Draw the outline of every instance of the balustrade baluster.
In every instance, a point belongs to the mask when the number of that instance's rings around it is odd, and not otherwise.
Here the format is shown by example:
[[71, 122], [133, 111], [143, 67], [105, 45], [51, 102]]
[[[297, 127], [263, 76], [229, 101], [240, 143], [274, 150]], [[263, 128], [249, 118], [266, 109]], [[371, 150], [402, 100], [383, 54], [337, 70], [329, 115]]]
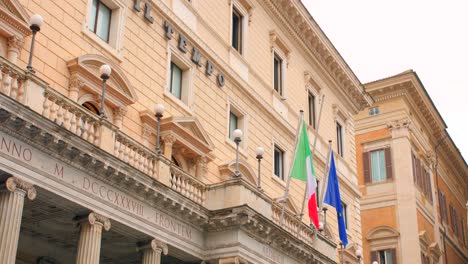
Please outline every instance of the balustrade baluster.
[[125, 161], [123, 162], [127, 162], [129, 161], [129, 157], [130, 147], [128, 142], [125, 142], [125, 147], [123, 160]]
[[82, 114], [80, 112], [76, 112], [75, 114], [75, 118], [76, 128], [75, 134], [81, 137], [81, 136], [83, 132], [83, 126], [84, 122], [82, 118]]
[[18, 79], [17, 81], [18, 75], [16, 74], [12, 74], [11, 77], [11, 86], [10, 97], [15, 100], [17, 100], [18, 84]]
[[7, 70], [4, 75], [2, 85], [2, 89], [1, 91], [8, 96], [10, 95], [10, 89], [11, 81], [10, 72], [11, 71]]
[[91, 120], [89, 120], [88, 131], [88, 137], [86, 139], [88, 142], [93, 143], [94, 143], [94, 122]]
[[61, 126], [63, 123], [63, 106], [64, 102], [60, 101], [56, 104], [58, 104], [57, 117], [55, 121], [57, 124]]
[[25, 89], [24, 80], [23, 80], [19, 78], [17, 80], [18, 86], [17, 93], [17, 101], [23, 104], [25, 103], [24, 100]]
[[57, 98], [54, 96], [51, 101], [50, 110], [49, 119], [55, 122], [56, 112], [56, 104]]
[[45, 95], [43, 105], [43, 109], [42, 114], [44, 117], [48, 117], [49, 115], [49, 107], [50, 103], [49, 100], [49, 96], [46, 92]]
[[89, 124], [88, 123], [88, 119], [86, 117], [82, 117], [82, 120], [83, 124], [81, 128], [82, 131], [81, 136], [83, 139], [87, 140], [88, 136], [88, 128]]
[[69, 107], [65, 105], [63, 108], [64, 113], [64, 117], [63, 126], [65, 129], [70, 130], [71, 125], [70, 120], [71, 113]]

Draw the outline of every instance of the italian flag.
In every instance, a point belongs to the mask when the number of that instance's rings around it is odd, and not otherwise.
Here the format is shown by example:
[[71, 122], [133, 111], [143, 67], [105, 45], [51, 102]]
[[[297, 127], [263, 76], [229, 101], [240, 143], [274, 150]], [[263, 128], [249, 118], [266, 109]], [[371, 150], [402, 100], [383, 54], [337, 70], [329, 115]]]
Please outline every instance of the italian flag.
[[306, 125], [303, 119], [298, 140], [295, 152], [295, 158], [293, 162], [291, 173], [291, 177], [305, 182], [307, 183], [308, 212], [310, 218], [318, 230], [319, 226], [319, 220], [317, 208], [316, 195], [316, 190], [317, 184], [311, 151], [310, 152], [309, 138], [308, 140]]

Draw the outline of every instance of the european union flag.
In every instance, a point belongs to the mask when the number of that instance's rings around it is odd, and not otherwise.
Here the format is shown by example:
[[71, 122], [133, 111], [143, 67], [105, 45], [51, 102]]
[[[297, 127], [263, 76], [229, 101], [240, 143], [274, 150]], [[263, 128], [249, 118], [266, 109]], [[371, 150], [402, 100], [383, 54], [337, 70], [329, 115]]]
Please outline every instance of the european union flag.
[[348, 243], [345, 221], [343, 211], [340, 195], [339, 184], [335, 164], [333, 150], [331, 153], [331, 157], [329, 174], [327, 187], [324, 200], [323, 202], [327, 204], [336, 208], [338, 222], [339, 232], [339, 237], [345, 248]]

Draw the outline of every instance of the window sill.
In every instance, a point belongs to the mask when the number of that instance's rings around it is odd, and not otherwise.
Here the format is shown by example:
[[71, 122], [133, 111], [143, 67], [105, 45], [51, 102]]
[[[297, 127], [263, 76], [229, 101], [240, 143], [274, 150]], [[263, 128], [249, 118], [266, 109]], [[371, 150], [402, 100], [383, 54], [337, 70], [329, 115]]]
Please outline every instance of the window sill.
[[286, 182], [275, 175], [274, 174], [270, 176], [274, 182], [283, 187], [284, 188], [286, 188]]
[[82, 30], [83, 35], [101, 47], [108, 53], [118, 61], [119, 63], [123, 61], [123, 54], [122, 50], [119, 50], [113, 47], [109, 44], [100, 38], [86, 27]]
[[245, 64], [247, 65], [248, 64], [245, 57], [244, 58], [244, 54], [240, 52], [231, 45], [229, 45], [228, 48], [229, 52], [230, 52]]
[[164, 93], [164, 97], [166, 97], [167, 98], [178, 106], [189, 115], [192, 116], [194, 115], [193, 111], [191, 108], [178, 98], [173, 95], [167, 90], [165, 90]]
[[375, 182], [370, 182], [364, 184], [367, 186], [372, 186], [384, 184], [393, 182], [393, 179], [387, 179], [387, 180]]
[[285, 101], [287, 98], [283, 95], [282, 95], [273, 88], [272, 91], [272, 95], [276, 97], [278, 100]]

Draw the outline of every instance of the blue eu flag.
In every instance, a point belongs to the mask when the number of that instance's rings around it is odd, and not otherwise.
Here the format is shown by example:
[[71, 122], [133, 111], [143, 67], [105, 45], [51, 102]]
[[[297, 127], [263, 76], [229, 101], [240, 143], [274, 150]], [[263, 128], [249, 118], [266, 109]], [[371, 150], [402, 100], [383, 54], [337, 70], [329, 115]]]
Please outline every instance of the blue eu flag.
[[348, 243], [344, 214], [341, 201], [340, 194], [338, 179], [337, 175], [336, 170], [333, 151], [331, 153], [331, 157], [329, 174], [327, 187], [324, 200], [323, 202], [327, 204], [336, 208], [338, 222], [339, 232], [339, 236], [345, 248]]

